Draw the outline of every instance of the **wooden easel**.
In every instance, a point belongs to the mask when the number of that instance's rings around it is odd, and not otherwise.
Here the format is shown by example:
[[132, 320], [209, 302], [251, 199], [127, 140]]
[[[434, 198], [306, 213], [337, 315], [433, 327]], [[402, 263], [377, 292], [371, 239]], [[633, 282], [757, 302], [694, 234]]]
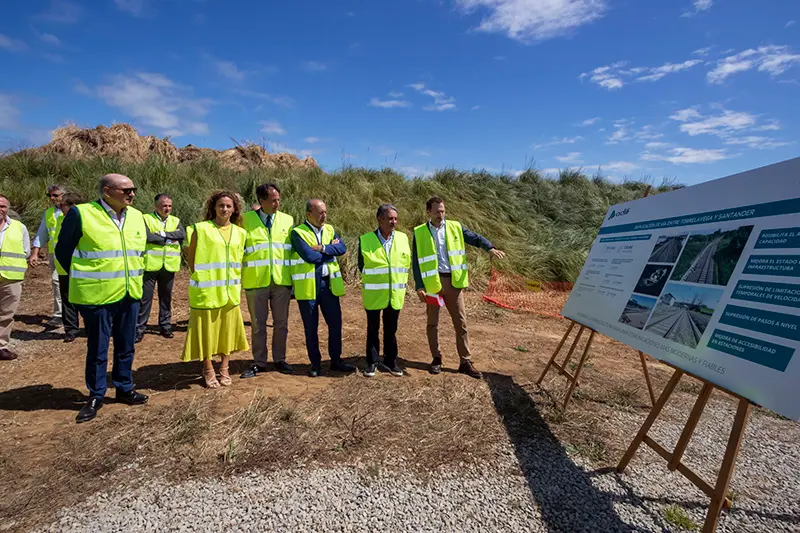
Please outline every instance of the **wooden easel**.
[[[562, 411], [566, 409], [572, 397], [574, 390], [578, 384], [578, 380], [589, 353], [596, 331], [571, 319], [571, 323], [552, 355], [542, 373], [535, 384], [540, 385], [551, 367], [555, 367], [559, 372], [559, 374], [565, 376], [570, 384], [562, 406]], [[570, 360], [585, 330], [589, 330], [589, 336], [580, 359], [573, 375], [567, 369]], [[575, 325], [579, 325], [580, 327], [568, 351], [563, 363], [559, 363], [555, 361], [558, 354], [564, 346]], [[656, 401], [651, 381], [643, 352], [639, 351], [639, 354], [642, 365], [646, 383], [651, 400], [651, 405], [655, 405]]]
[[[659, 398], [617, 467], [618, 472], [623, 472], [642, 443], [646, 444], [665, 460], [670, 471], [678, 471], [704, 493], [712, 499], [702, 531], [704, 533], [712, 533], [716, 531], [722, 509], [730, 509], [732, 504], [727, 494], [735, 463], [741, 444], [748, 419], [752, 402], [741, 396], [713, 384], [692, 374], [665, 363], [675, 370], [673, 374]], [[705, 481], [682, 462], [683, 455], [712, 392], [716, 388], [740, 400], [738, 406], [722, 463], [715, 486]], [[702, 381], [703, 386], [673, 452], [670, 452], [647, 434], [663, 409], [680, 380], [685, 374]]]

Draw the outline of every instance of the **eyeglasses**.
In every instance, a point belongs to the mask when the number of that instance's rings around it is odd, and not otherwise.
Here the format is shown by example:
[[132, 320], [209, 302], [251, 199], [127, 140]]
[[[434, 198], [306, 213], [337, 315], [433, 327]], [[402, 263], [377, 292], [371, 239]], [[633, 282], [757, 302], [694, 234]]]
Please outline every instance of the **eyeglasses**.
[[111, 187], [113, 188], [121, 191], [125, 194], [128, 195], [135, 194], [138, 188], [134, 187], [129, 188]]
[[59, 198], [63, 196], [63, 194], [61, 193], [56, 194], [52, 194], [48, 193], [46, 196], [50, 198]]

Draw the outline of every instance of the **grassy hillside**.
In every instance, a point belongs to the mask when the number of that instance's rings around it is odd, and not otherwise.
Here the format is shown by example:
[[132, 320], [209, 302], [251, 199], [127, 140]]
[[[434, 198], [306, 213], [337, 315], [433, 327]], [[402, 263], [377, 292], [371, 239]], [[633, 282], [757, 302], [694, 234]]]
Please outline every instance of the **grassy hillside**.
[[[459, 220], [467, 227], [484, 235], [510, 256], [502, 268], [533, 278], [548, 281], [573, 281], [577, 276], [609, 205], [642, 197], [648, 185], [640, 182], [613, 184], [601, 178], [590, 178], [575, 172], [565, 172], [557, 179], [547, 179], [535, 171], [527, 171], [517, 178], [483, 172], [439, 171], [431, 178], [407, 178], [392, 170], [349, 168], [327, 174], [318, 169], [255, 169], [242, 173], [222, 167], [216, 159], [204, 158], [188, 163], [169, 163], [156, 157], [137, 163], [102, 157], [74, 160], [47, 154], [18, 153], [0, 159], [0, 192], [6, 195], [29, 228], [34, 232], [46, 203], [45, 186], [55, 182], [95, 198], [98, 178], [106, 173], [117, 172], [130, 176], [139, 190], [134, 205], [143, 210], [151, 210], [153, 196], [160, 191], [173, 195], [175, 212], [184, 222], [196, 221], [208, 192], [218, 188], [229, 188], [241, 193], [248, 203], [255, 201], [255, 189], [259, 183], [276, 182], [282, 190], [283, 210], [302, 221], [305, 201], [310, 197], [319, 197], [327, 202], [330, 223], [334, 224], [354, 253], [360, 233], [375, 229], [375, 210], [380, 203], [392, 202], [400, 209], [400, 229], [410, 234], [412, 227], [426, 220], [424, 203], [432, 194], [445, 198], [449, 218]], [[476, 282], [489, 271], [488, 255], [470, 250], [470, 261]], [[343, 262], [344, 275], [351, 280], [356, 276], [355, 254], [348, 253]], [[653, 192], [669, 189], [664, 185]]]

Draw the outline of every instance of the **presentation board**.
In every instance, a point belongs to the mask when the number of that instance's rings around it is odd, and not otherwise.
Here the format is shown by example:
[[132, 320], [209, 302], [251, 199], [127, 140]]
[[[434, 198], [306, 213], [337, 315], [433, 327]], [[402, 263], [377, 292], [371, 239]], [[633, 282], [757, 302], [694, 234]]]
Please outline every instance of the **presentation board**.
[[800, 270], [800, 158], [611, 207], [562, 312], [564, 316], [724, 388], [791, 419], [800, 420]]

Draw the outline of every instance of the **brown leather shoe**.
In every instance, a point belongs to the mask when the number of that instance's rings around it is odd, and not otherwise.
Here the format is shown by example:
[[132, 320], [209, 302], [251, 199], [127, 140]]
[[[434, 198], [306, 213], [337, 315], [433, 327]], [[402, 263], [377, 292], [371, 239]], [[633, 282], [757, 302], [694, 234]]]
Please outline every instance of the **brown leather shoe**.
[[458, 368], [458, 372], [469, 376], [478, 379], [482, 379], [482, 373], [475, 369], [471, 361], [467, 360], [462, 362]]
[[13, 352], [7, 349], [8, 348], [2, 348], [4, 349], [0, 349], [0, 361], [9, 361], [17, 359], [18, 355]]

